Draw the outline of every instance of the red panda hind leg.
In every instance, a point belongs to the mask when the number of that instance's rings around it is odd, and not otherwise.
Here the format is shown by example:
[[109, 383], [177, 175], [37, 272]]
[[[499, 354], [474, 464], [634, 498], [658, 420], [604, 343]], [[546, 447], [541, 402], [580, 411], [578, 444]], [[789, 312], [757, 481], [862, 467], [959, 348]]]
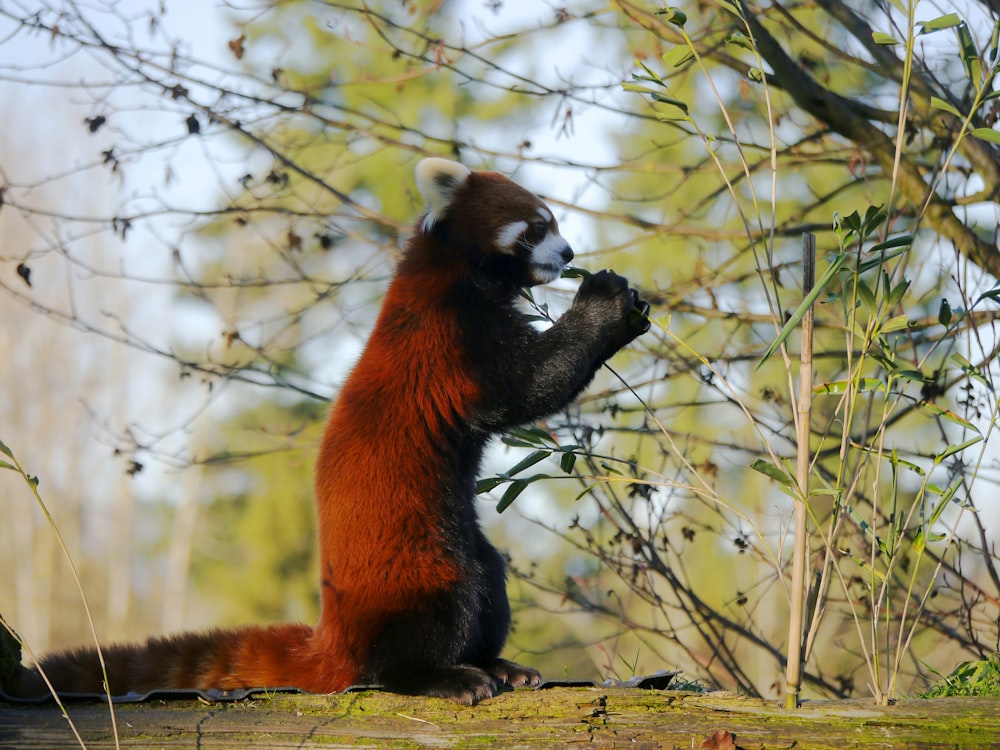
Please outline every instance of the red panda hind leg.
[[512, 688], [525, 687], [536, 687], [541, 684], [541, 674], [536, 670], [505, 659], [498, 658], [491, 663], [483, 666], [483, 670], [490, 674], [497, 681]]
[[[477, 525], [454, 534], [441, 550], [441, 554], [454, 556], [462, 573], [461, 578], [435, 594], [425, 594], [404, 610], [382, 617], [367, 630], [367, 645], [363, 681], [393, 692], [449, 698], [468, 706], [513, 688], [540, 685], [541, 679], [537, 671], [500, 658], [510, 626], [511, 616], [506, 591], [506, 566], [502, 556], [485, 538]], [[347, 614], [357, 608], [349, 606]]]

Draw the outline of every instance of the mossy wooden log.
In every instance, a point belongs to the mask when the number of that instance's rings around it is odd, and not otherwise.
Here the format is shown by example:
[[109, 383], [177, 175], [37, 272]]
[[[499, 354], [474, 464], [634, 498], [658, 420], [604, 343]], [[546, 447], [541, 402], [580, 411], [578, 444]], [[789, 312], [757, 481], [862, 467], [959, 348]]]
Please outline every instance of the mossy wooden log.
[[[1000, 749], [1000, 698], [912, 699], [882, 708], [864, 700], [807, 702], [801, 709], [787, 710], [778, 703], [720, 693], [707, 694], [629, 689], [561, 688], [509, 693], [469, 709], [444, 700], [365, 692], [331, 695], [272, 694], [232, 703], [207, 703], [196, 700], [154, 700], [115, 707], [121, 748], [190, 748], [245, 749], [325, 747], [440, 748], [482, 747], [697, 748], [717, 731], [730, 733], [737, 748], [838, 748], [996, 748]], [[0, 748], [70, 748], [78, 746], [65, 719], [55, 705], [17, 705], [0, 702]], [[90, 750], [116, 747], [107, 705], [97, 702], [69, 704], [67, 712]], [[705, 747], [733, 747], [716, 742]]]

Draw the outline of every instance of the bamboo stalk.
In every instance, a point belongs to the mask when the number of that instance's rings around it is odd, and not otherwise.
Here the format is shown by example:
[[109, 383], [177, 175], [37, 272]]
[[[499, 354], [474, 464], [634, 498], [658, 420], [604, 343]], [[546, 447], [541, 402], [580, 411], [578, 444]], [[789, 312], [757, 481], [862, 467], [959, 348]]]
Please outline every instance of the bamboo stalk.
[[[786, 668], [786, 708], [796, 708], [799, 704], [802, 668], [802, 646], [804, 627], [805, 586], [807, 554], [807, 521], [806, 502], [809, 490], [808, 478], [810, 458], [810, 423], [812, 388], [813, 309], [809, 308], [801, 320], [801, 339], [797, 433], [797, 480], [799, 492], [794, 502], [794, 531], [792, 576], [790, 598], [788, 653]], [[803, 237], [803, 296], [811, 292], [815, 278], [815, 236], [806, 232]]]

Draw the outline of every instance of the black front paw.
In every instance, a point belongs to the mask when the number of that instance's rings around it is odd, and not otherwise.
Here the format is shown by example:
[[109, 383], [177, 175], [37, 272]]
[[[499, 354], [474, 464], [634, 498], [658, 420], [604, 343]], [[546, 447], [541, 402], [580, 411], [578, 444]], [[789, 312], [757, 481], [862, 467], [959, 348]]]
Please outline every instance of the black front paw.
[[651, 323], [649, 316], [650, 304], [638, 296], [638, 292], [634, 289], [630, 289], [633, 295], [633, 305], [628, 314], [627, 321], [630, 327], [634, 332], [633, 339], [649, 330]]
[[630, 287], [627, 279], [609, 270], [603, 270], [585, 277], [573, 303], [596, 329], [604, 332], [608, 340], [605, 356], [609, 356], [649, 329], [649, 303], [639, 297], [638, 291]]

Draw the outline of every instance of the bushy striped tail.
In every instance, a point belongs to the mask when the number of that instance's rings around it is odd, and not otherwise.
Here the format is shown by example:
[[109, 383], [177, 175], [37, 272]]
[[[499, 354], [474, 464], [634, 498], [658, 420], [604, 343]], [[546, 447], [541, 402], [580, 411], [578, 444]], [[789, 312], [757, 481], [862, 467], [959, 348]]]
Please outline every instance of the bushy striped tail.
[[[159, 689], [217, 689], [299, 687], [304, 690], [328, 691], [347, 688], [349, 684], [328, 688], [319, 677], [310, 627], [298, 623], [272, 626], [216, 630], [150, 638], [145, 643], [111, 645], [102, 649], [107, 670], [108, 688], [106, 692], [97, 650], [91, 647], [46, 655], [40, 660], [40, 667], [57, 693], [107, 694], [116, 698], [132, 693], [143, 694]], [[50, 692], [38, 668], [24, 669], [8, 691], [11, 695], [28, 698], [46, 695]]]

